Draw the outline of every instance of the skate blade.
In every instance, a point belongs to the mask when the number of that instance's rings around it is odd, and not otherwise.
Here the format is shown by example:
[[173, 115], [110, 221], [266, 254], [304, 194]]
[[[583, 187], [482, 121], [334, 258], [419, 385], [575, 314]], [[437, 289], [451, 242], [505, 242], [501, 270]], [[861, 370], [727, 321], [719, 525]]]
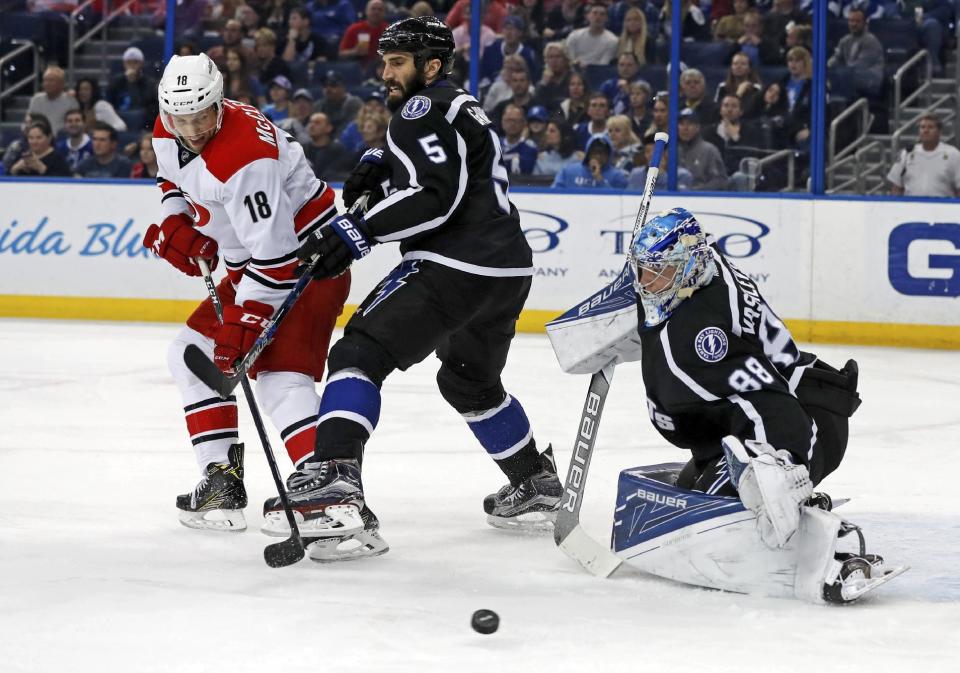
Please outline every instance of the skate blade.
[[[346, 537], [358, 533], [364, 529], [364, 524], [360, 515], [360, 510], [355, 504], [327, 505], [319, 515], [306, 520], [302, 513], [295, 509], [293, 513], [302, 538], [339, 537]], [[265, 513], [261, 532], [266, 535], [274, 537], [288, 537], [291, 531], [284, 511]]]
[[389, 551], [389, 546], [377, 531], [362, 531], [353, 536], [324, 538], [317, 540], [305, 540], [308, 557], [313, 561], [319, 563], [329, 563], [354, 560], [382, 555]]
[[881, 570], [881, 576], [855, 580], [844, 585], [840, 592], [846, 604], [859, 599], [866, 594], [909, 570], [910, 566], [898, 566], [893, 568]]
[[534, 511], [511, 517], [500, 517], [493, 515], [487, 515], [487, 524], [499, 529], [533, 534], [552, 533], [557, 513], [556, 511]]
[[242, 510], [212, 510], [197, 512], [178, 510], [180, 524], [189, 528], [201, 530], [211, 530], [229, 532], [241, 532], [248, 527]]

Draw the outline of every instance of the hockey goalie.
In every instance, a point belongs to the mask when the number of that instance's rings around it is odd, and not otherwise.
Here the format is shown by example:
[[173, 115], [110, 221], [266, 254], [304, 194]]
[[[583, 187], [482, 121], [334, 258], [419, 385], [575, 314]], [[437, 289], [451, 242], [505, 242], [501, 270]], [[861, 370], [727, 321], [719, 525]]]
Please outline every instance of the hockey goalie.
[[867, 553], [861, 529], [834, 513], [831, 498], [812, 489], [840, 465], [847, 445], [849, 419], [861, 403], [857, 390], [858, 369], [853, 359], [838, 370], [797, 347], [786, 327], [765, 301], [754, 282], [732, 264], [708, 238], [691, 212], [678, 208], [650, 219], [634, 236], [625, 275], [631, 280], [637, 306], [632, 331], [614, 339], [580, 339], [578, 343], [606, 343], [604, 351], [571, 348], [578, 321], [594, 332], [609, 303], [608, 331], [623, 325], [623, 291], [613, 291], [588, 311], [571, 310], [548, 327], [558, 358], [568, 371], [577, 369], [572, 363], [640, 360], [649, 419], [666, 441], [693, 454], [688, 462], [635, 468], [621, 472], [612, 539], [615, 563], [626, 562], [652, 574], [695, 585], [743, 593], [795, 597], [818, 603], [849, 603], [907, 569], [887, 566], [879, 555]]

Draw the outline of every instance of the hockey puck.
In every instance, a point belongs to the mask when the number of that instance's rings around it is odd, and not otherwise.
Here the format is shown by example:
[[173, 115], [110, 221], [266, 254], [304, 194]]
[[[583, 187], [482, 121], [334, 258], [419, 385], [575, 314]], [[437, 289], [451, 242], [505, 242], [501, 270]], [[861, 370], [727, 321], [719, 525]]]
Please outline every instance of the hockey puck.
[[491, 634], [498, 630], [499, 624], [499, 616], [491, 610], [485, 609], [481, 609], [474, 612], [472, 616], [471, 623], [472, 628], [479, 633], [484, 634]]

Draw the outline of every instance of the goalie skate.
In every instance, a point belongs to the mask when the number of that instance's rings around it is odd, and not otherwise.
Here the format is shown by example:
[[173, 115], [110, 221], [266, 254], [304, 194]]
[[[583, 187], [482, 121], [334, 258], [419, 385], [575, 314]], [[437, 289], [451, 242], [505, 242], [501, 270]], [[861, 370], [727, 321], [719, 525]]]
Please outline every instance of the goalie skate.
[[238, 532], [246, 529], [246, 522], [242, 510], [247, 504], [247, 496], [243, 482], [243, 444], [235, 444], [228, 450], [228, 463], [212, 463], [207, 466], [203, 477], [192, 492], [177, 496], [176, 505], [179, 511], [179, 520], [184, 526], [195, 529]]
[[353, 560], [381, 555], [389, 551], [389, 546], [379, 533], [379, 521], [373, 512], [365, 504], [361, 512], [361, 517], [364, 525], [362, 530], [352, 535], [329, 537], [314, 539], [305, 539], [305, 548], [310, 559], [319, 563], [326, 563]]
[[871, 591], [886, 583], [908, 570], [909, 566], [886, 567], [881, 555], [866, 553], [864, 536], [860, 528], [854, 524], [844, 521], [840, 528], [839, 537], [843, 538], [852, 533], [856, 533], [859, 545], [857, 552], [836, 552], [832, 571], [835, 581], [824, 583], [823, 596], [825, 602], [837, 604], [849, 604], [859, 599]]
[[551, 446], [540, 455], [541, 470], [517, 485], [507, 484], [496, 493], [487, 496], [484, 500], [484, 509], [487, 514], [487, 520], [490, 525], [497, 528], [533, 532], [552, 531], [563, 492], [563, 487], [558, 478]]
[[[306, 463], [303, 468], [291, 474], [287, 481], [288, 499], [302, 538], [334, 537], [345, 538], [363, 531], [365, 525], [361, 513], [364, 503], [358, 462], [353, 460], [330, 460], [313, 463]], [[290, 535], [291, 531], [279, 497], [266, 499], [264, 506], [264, 523], [260, 531], [269, 536], [285, 537]]]

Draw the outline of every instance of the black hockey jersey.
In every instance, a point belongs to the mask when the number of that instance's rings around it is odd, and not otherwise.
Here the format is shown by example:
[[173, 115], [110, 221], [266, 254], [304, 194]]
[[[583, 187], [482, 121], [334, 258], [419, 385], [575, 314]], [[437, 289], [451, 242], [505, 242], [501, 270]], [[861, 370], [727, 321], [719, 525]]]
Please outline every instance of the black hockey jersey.
[[642, 370], [651, 422], [670, 443], [692, 451], [696, 460], [708, 460], [722, 454], [720, 440], [727, 435], [767, 442], [777, 449], [786, 449], [805, 464], [809, 463], [816, 439], [816, 426], [794, 394], [805, 369], [814, 364], [815, 356], [799, 351], [788, 330], [764, 300], [753, 281], [713, 248], [717, 273], [711, 282], [682, 303], [666, 322], [652, 328], [644, 328], [641, 312]]
[[377, 242], [399, 241], [405, 259], [426, 259], [473, 274], [504, 277], [532, 275], [532, 252], [521, 230], [518, 212], [508, 199], [508, 174], [502, 162], [499, 138], [476, 98], [442, 79], [414, 95], [392, 116], [387, 133], [388, 148], [383, 155], [391, 170], [390, 185], [386, 196], [366, 213], [366, 227]]

